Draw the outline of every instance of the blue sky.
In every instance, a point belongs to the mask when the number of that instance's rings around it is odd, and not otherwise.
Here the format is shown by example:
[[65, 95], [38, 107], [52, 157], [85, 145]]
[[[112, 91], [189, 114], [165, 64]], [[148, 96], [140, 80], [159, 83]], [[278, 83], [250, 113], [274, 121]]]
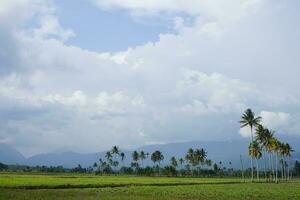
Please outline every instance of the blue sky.
[[125, 51], [127, 48], [142, 45], [150, 41], [155, 43], [159, 38], [159, 34], [164, 33], [170, 33], [174, 32], [172, 18], [162, 18], [158, 16], [153, 19], [152, 17], [143, 17], [143, 19], [135, 20], [128, 11], [120, 9], [110, 10], [100, 10], [91, 2], [84, 0], [78, 0], [74, 1], [66, 0], [55, 0], [55, 4], [58, 10], [57, 15], [62, 26], [71, 28], [76, 33], [76, 37], [70, 38], [66, 44], [78, 46], [85, 49], [101, 52], [109, 51], [110, 52]]
[[299, 2], [288, 0], [175, 0], [171, 1], [101, 0], [1, 0], [0, 5], [0, 44], [6, 44], [0, 46], [0, 142], [13, 146], [28, 156], [65, 148], [86, 152], [103, 151], [116, 144], [122, 148], [133, 148], [141, 145], [198, 140], [231, 140], [249, 137], [249, 130], [240, 128], [238, 123], [241, 113], [250, 106], [257, 115], [262, 116], [264, 125], [277, 131], [279, 136], [291, 135], [296, 137], [300, 136], [300, 104], [299, 53], [300, 49]]

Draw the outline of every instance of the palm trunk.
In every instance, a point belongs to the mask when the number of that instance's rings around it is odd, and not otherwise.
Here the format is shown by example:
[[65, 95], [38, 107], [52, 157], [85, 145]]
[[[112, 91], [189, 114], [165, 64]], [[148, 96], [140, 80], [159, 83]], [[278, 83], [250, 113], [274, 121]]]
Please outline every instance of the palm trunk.
[[271, 173], [272, 169], [271, 164], [272, 166], [271, 161], [271, 155], [270, 152], [268, 158], [269, 156], [269, 168], [268, 172], [270, 172], [269, 175], [269, 182], [271, 179]]
[[263, 155], [264, 165], [264, 169], [265, 179], [267, 182], [267, 167], [266, 154], [266, 150], [263, 150]]
[[275, 181], [275, 174], [274, 167], [274, 163], [273, 159], [274, 155], [275, 154], [271, 153], [271, 161], [272, 175], [273, 181]]
[[[253, 164], [253, 160], [252, 156], [250, 156], [251, 158], [251, 182], [253, 182], [254, 173]], [[253, 129], [251, 126], [251, 143], [253, 143]]]
[[284, 162], [282, 157], [281, 162], [281, 178], [283, 182], [284, 179]]
[[278, 183], [278, 154], [276, 151], [276, 166], [275, 164], [276, 168], [276, 173], [275, 182]]
[[258, 159], [256, 159], [256, 166], [257, 170], [256, 168], [257, 174], [257, 179], [259, 182], [259, 170]]
[[242, 172], [242, 178], [245, 183], [244, 173], [244, 169], [243, 164], [242, 155], [240, 155], [241, 168]]
[[290, 180], [290, 175], [289, 166], [287, 166], [287, 180]]
[[283, 158], [283, 176], [284, 180], [287, 180], [286, 170], [286, 166], [285, 157], [283, 156], [282, 160]]

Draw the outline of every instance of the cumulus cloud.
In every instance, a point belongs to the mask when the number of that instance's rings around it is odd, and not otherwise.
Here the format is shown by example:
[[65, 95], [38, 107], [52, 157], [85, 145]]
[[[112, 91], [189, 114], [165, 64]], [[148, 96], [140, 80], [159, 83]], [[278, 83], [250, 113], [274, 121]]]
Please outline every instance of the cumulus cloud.
[[[0, 77], [1, 141], [8, 142], [28, 155], [52, 150], [66, 146], [74, 146], [86, 151], [104, 150], [115, 144], [125, 147], [151, 143], [190, 140], [207, 140], [236, 138], [240, 114], [246, 107], [252, 107], [256, 110], [271, 110], [261, 112], [265, 123], [273, 127], [289, 126], [288, 121], [297, 115], [300, 94], [295, 90], [300, 80], [293, 78], [298, 72], [298, 61], [299, 35], [300, 31], [297, 25], [298, 11], [291, 10], [293, 3], [284, 4], [279, 2], [272, 4], [262, 0], [214, 1], [172, 1], [94, 1], [100, 8], [107, 9], [121, 8], [134, 12], [160, 13], [169, 12], [174, 13], [176, 34], [161, 34], [158, 41], [154, 43], [150, 41], [144, 45], [129, 48], [123, 52], [95, 52], [83, 49], [77, 46], [66, 45], [66, 40], [77, 35], [70, 28], [62, 26], [55, 13], [55, 5], [36, 0], [3, 1], [5, 6], [0, 6], [0, 44], [6, 43], [0, 46]], [[8, 21], [17, 7], [24, 18], [15, 19], [14, 24]], [[195, 18], [194, 23], [186, 25], [185, 18], [177, 14], [181, 11]], [[276, 113], [272, 110], [291, 110], [284, 113]], [[247, 136], [250, 132], [241, 130], [242, 135]], [[281, 28], [287, 22], [292, 26]]]
[[273, 129], [276, 129], [284, 127], [286, 128], [290, 125], [292, 117], [291, 116], [289, 113], [281, 112], [276, 112], [262, 111], [260, 114], [260, 115], [262, 118], [262, 124]]

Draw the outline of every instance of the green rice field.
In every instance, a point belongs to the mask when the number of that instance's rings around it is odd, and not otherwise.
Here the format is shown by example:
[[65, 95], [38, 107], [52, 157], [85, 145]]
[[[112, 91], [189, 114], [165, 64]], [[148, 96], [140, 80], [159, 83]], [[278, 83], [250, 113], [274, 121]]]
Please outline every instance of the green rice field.
[[196, 199], [211, 200], [218, 200], [231, 199], [235, 200], [250, 199], [258, 200], [262, 199], [283, 200], [288, 199], [295, 200], [300, 199], [300, 179], [295, 179], [288, 182], [282, 182], [278, 184], [272, 183], [252, 183], [248, 181], [244, 183], [241, 179], [231, 178], [188, 178], [154, 177], [116, 176], [101, 176], [89, 175], [67, 174], [22, 174], [4, 173], [0, 175], [0, 199], [57, 199], [91, 199], [126, 200], [131, 199], [154, 200], [158, 199], [165, 200], [187, 199], [192, 200]]

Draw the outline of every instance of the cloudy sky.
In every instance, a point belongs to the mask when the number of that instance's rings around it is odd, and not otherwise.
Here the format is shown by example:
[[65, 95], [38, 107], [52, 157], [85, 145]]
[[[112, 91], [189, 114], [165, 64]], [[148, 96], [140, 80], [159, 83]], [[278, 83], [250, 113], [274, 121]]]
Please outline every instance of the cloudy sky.
[[127, 148], [148, 144], [200, 140], [229, 140], [247, 137], [247, 130], [239, 130], [238, 122], [242, 111], [249, 107], [263, 117], [264, 124], [278, 131], [278, 134], [300, 135], [300, 54], [300, 12], [300, 1], [290, 0], [152, 0], [0, 0], [0, 143], [6, 143], [16, 148], [28, 156], [43, 152], [49, 152], [61, 149], [70, 149], [82, 152], [91, 152], [104, 150], [115, 144]]

